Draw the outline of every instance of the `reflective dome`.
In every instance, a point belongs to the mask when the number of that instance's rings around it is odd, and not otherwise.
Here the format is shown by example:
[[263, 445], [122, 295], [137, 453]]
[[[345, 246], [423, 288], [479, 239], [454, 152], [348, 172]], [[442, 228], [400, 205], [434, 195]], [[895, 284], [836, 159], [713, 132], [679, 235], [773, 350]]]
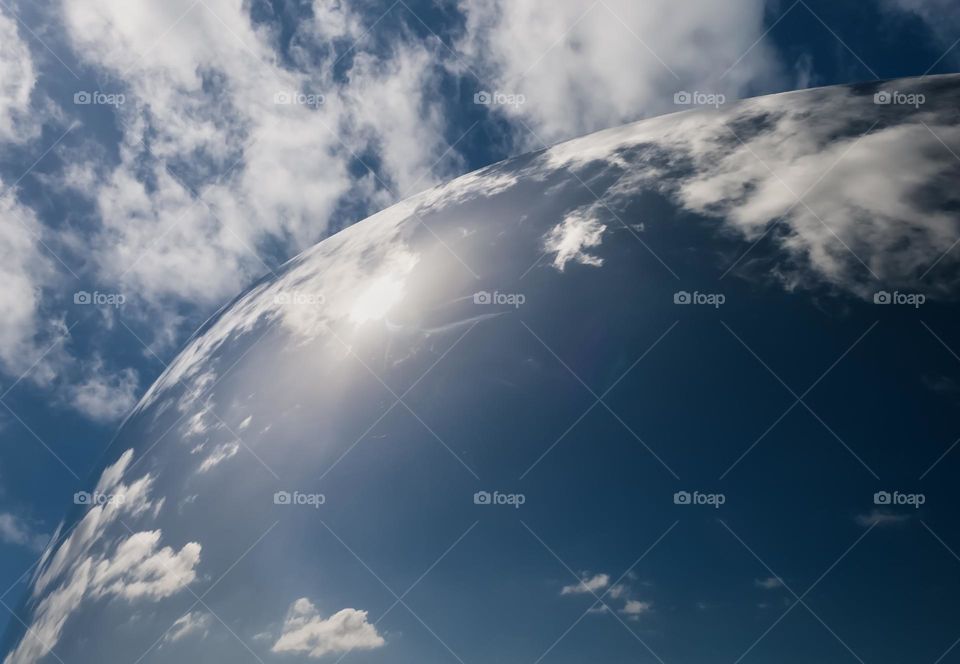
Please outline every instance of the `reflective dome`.
[[257, 284], [205, 323], [129, 416], [32, 575], [5, 643], [7, 664], [183, 662], [493, 662], [934, 661], [957, 638], [951, 617], [958, 584], [960, 533], [954, 513], [960, 338], [956, 303], [960, 228], [960, 76], [801, 91], [665, 116], [598, 133], [490, 166], [408, 199], [326, 239]]

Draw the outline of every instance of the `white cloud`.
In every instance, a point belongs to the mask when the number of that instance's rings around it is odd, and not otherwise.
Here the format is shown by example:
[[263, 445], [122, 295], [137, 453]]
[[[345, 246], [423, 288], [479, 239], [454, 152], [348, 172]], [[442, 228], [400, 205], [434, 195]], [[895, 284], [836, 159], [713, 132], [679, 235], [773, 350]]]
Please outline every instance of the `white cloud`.
[[190, 635], [199, 634], [201, 639], [206, 637], [212, 620], [210, 614], [200, 611], [193, 611], [185, 614], [176, 620], [164, 638], [165, 642], [176, 642]]
[[[190, 395], [202, 392], [204, 385], [215, 378], [208, 373], [209, 359], [229, 340], [252, 330], [263, 320], [278, 320], [284, 330], [305, 342], [317, 338], [326, 338], [342, 355], [342, 345], [330, 333], [330, 325], [344, 324], [339, 335], [347, 334], [344, 330], [381, 318], [405, 290], [405, 285], [420, 256], [409, 249], [408, 239], [414, 228], [411, 218], [412, 204], [408, 202], [393, 206], [337, 234], [299, 257], [280, 278], [257, 286], [242, 297], [202, 335], [192, 340], [144, 395], [137, 407], [141, 409], [152, 403], [171, 386], [180, 383], [188, 386], [186, 393]], [[288, 304], [291, 294], [309, 296], [323, 295], [323, 306], [300, 306]], [[382, 291], [383, 298], [369, 297], [370, 284], [388, 285]], [[178, 407], [197, 409], [198, 414], [206, 407], [190, 398]], [[197, 427], [203, 427], [201, 415]]]
[[[56, 266], [43, 244], [47, 233], [33, 211], [18, 200], [17, 182], [9, 183], [0, 179], [0, 284], [0, 308], [4, 313], [0, 320], [0, 370], [17, 377], [30, 369], [30, 380], [39, 384], [48, 384], [54, 377], [62, 352], [59, 348], [49, 351], [50, 346], [67, 336], [61, 321], [43, 312], [43, 291], [59, 281]], [[7, 13], [8, 7], [0, 6], [0, 145], [25, 143], [38, 136], [40, 115], [31, 111], [31, 100], [37, 79], [30, 48], [20, 36], [15, 18]]]
[[647, 601], [631, 600], [627, 600], [624, 606], [621, 610], [621, 612], [632, 617], [636, 617], [643, 614], [648, 613], [652, 610], [652, 603]]
[[[952, 158], [941, 142], [956, 144], [960, 141], [960, 128], [941, 124], [936, 117], [925, 118], [937, 136], [921, 124], [907, 123], [879, 129], [862, 138], [858, 136], [833, 140], [828, 133], [848, 126], [856, 106], [847, 99], [847, 107], [823, 116], [827, 121], [811, 125], [803, 113], [813, 99], [806, 99], [787, 108], [772, 131], [763, 133], [739, 147], [718, 152], [719, 145], [698, 156], [705, 170], [680, 186], [680, 197], [689, 208], [705, 214], [723, 214], [727, 222], [750, 240], [759, 237], [775, 219], [782, 218], [789, 234], [782, 240], [785, 250], [802, 258], [819, 277], [836, 284], [863, 290], [856, 282], [868, 281], [868, 288], [876, 288], [866, 266], [885, 281], [901, 284], [914, 279], [949, 249], [955, 239], [955, 220], [949, 210], [930, 210], [916, 204], [917, 194], [943, 175], [944, 162], [936, 155]], [[813, 187], [816, 192], [799, 205], [797, 198]], [[909, 232], [910, 244], [902, 245], [904, 234]], [[829, 170], [829, 177], [819, 180]], [[861, 97], [864, 104], [873, 102]]]
[[567, 215], [562, 222], [550, 230], [544, 238], [544, 248], [546, 252], [556, 254], [552, 263], [558, 270], [563, 271], [567, 263], [571, 261], [592, 266], [602, 266], [602, 259], [587, 252], [586, 249], [599, 246], [606, 227], [595, 219], [581, 211], [576, 211]]
[[[724, 112], [700, 111], [652, 119], [569, 141], [543, 153], [547, 168], [580, 169], [605, 163], [609, 175], [622, 176], [601, 195], [610, 207], [635, 198], [637, 190], [654, 189], [671, 198], [687, 211], [713, 218], [751, 243], [767, 232], [771, 241], [779, 244], [783, 255], [772, 275], [789, 288], [826, 283], [863, 297], [872, 297], [879, 281], [890, 287], [917, 287], [918, 277], [942, 257], [936, 275], [950, 274], [945, 268], [956, 260], [947, 254], [956, 239], [957, 228], [949, 179], [958, 166], [949, 146], [960, 146], [960, 130], [954, 125], [948, 110], [953, 96], [931, 94], [925, 106], [896, 108], [881, 118], [871, 95], [847, 88], [824, 88], [748, 100]], [[948, 276], [923, 285], [927, 293], [951, 294], [956, 281]], [[597, 210], [595, 201], [568, 213], [576, 219], [592, 219]], [[891, 82], [891, 88], [909, 92], [918, 82]], [[864, 136], [866, 118], [884, 120]], [[641, 156], [634, 157], [631, 148], [643, 148]]]
[[[249, 4], [231, 0], [146, 2], [63, 0], [63, 26], [74, 56], [126, 99], [114, 113], [121, 136], [119, 144], [74, 153], [55, 184], [88, 198], [94, 209], [91, 233], [71, 239], [87, 260], [91, 279], [128, 294], [127, 314], [148, 316], [156, 322], [148, 345], [175, 344], [190, 305], [206, 312], [267, 270], [257, 252], [293, 255], [323, 237], [338, 210], [376, 209], [464, 168], [456, 147], [447, 154], [444, 77], [465, 62], [433, 41], [400, 36], [386, 46], [367, 35], [369, 18], [338, 0], [313, 0], [313, 18], [298, 25], [289, 45], [289, 59], [280, 56], [272, 27], [252, 21]], [[678, 73], [687, 88], [710, 77], [725, 57], [731, 63], [759, 33], [763, 20], [760, 0], [741, 0], [721, 11], [705, 0], [682, 10], [665, 0], [641, 7], [627, 0], [610, 0], [597, 6], [563, 39], [559, 39], [584, 9], [579, 2], [484, 3], [464, 0], [465, 33], [457, 46], [469, 64], [499, 82], [513, 80], [556, 41], [548, 59], [565, 66], [535, 66], [523, 81], [533, 93], [518, 115], [552, 139], [664, 110], [679, 82], [636, 40], [639, 35]], [[43, 230], [26, 209], [19, 211], [30, 231], [5, 222], [0, 237], [0, 275], [8, 286], [1, 298], [10, 314], [0, 324], [0, 367], [9, 374], [29, 365], [59, 332], [39, 305], [60, 267], [39, 249]], [[12, 19], [0, 13], [0, 139], [35, 135], [17, 124], [27, 118], [36, 77], [28, 49]], [[103, 420], [120, 416], [135, 389], [131, 374], [121, 370], [111, 382], [95, 371], [67, 389], [68, 401], [90, 417]], [[603, 225], [585, 219], [556, 238], [558, 267], [572, 261], [595, 265], [601, 260], [587, 252]], [[513, 186], [517, 177], [508, 175], [443, 189], [420, 201], [425, 208]], [[762, 43], [726, 78], [722, 88], [731, 91], [770, 76]], [[36, 369], [35, 380], [50, 379], [70, 356], [56, 355]], [[358, 166], [354, 155], [372, 155], [386, 187]], [[276, 104], [277, 95], [311, 95], [317, 104]], [[335, 43], [352, 45], [334, 76]], [[633, 61], [630, 70], [610, 64]]]
[[43, 551], [49, 539], [49, 535], [37, 532], [32, 526], [16, 515], [6, 512], [0, 512], [0, 540], [13, 545], [22, 546], [36, 552]]
[[[60, 229], [54, 237], [3, 182], [0, 186], [0, 279], [5, 285], [0, 297], [0, 371], [18, 377], [56, 341], [68, 338], [52, 289], [62, 282], [65, 270], [43, 245], [65, 244], [84, 256], [84, 277], [127, 295], [126, 314], [152, 320], [151, 348], [179, 344], [186, 311], [208, 312], [268, 269], [257, 255], [267, 245], [274, 254], [293, 255], [322, 238], [338, 206], [359, 210], [378, 208], [463, 166], [454, 148], [439, 165], [446, 146], [438, 45], [401, 37], [388, 49], [358, 39], [368, 30], [364, 16], [340, 1], [316, 0], [312, 19], [301, 21], [290, 45], [293, 62], [281, 61], [271, 29], [252, 20], [249, 5], [231, 0], [144, 2], [63, 0], [63, 27], [74, 56], [105, 82], [106, 92], [123, 92], [126, 101], [117, 108], [86, 108], [115, 118], [121, 135], [118, 146], [99, 144], [102, 137], [87, 132], [83, 149], [59, 145], [70, 157], [61, 172], [42, 176], [49, 190], [88, 198], [94, 211], [82, 235]], [[60, 343], [31, 371], [30, 380], [56, 388], [58, 400], [99, 421], [118, 418], [130, 407], [137, 389], [135, 373], [121, 367], [108, 376], [99, 362], [79, 364]], [[37, 137], [40, 115], [30, 109], [37, 79], [27, 42], [19, 38], [17, 23], [0, 8], [0, 143]], [[356, 154], [373, 155], [385, 187], [364, 170], [356, 174]], [[354, 43], [334, 79], [334, 38]], [[277, 103], [278, 95], [313, 94], [317, 104]]]
[[[84, 172], [78, 192], [92, 197], [99, 225], [90, 246], [97, 279], [130, 294], [130, 306], [143, 306], [155, 312], [182, 301], [208, 308], [234, 293], [266, 269], [256, 254], [265, 243], [293, 254], [321, 238], [333, 213], [344, 200], [376, 207], [429, 185], [463, 165], [455, 148], [437, 165], [446, 150], [441, 74], [444, 67], [458, 68], [459, 60], [432, 42], [400, 38], [387, 48], [368, 48], [364, 18], [340, 1], [314, 0], [312, 20], [299, 25], [290, 46], [293, 63], [281, 63], [271, 30], [252, 22], [247, 5], [231, 0], [213, 0], [198, 4], [183, 0], [155, 4], [110, 0], [93, 4], [65, 0], [64, 25], [77, 55], [85, 64], [110, 75], [127, 100], [116, 112], [123, 133], [116, 166], [74, 164], [63, 180], [68, 185]], [[762, 2], [746, 0], [720, 10], [707, 1], [681, 11], [665, 0], [643, 8], [624, 0], [598, 5], [550, 54], [570, 66], [535, 67], [525, 81], [537, 90], [534, 115], [526, 118], [552, 136], [584, 131], [661, 110], [678, 83], [630, 32], [641, 34], [688, 84], [703, 79], [705, 65], [736, 59], [762, 28]], [[560, 37], [581, 12], [580, 2], [460, 3], [468, 21], [460, 47], [468, 59], [499, 79], [513, 77]], [[724, 80], [734, 88], [767, 74], [762, 43]], [[353, 174], [354, 154], [373, 154], [392, 192], [385, 191], [369, 174]], [[333, 78], [334, 39], [353, 44], [337, 78]], [[311, 94], [317, 103], [275, 103], [278, 94], [290, 96]], [[596, 263], [597, 258], [577, 250], [557, 260]], [[583, 107], [576, 96], [589, 90], [590, 103]], [[628, 70], [610, 63], [640, 62]]]
[[[631, 584], [618, 582], [611, 585], [611, 580], [609, 574], [599, 573], [594, 575], [584, 574], [579, 583], [565, 586], [561, 590], [561, 595], [576, 595], [589, 594], [599, 597], [601, 601], [595, 603], [587, 610], [587, 614], [605, 614], [613, 610], [604, 599], [608, 597], [613, 600], [623, 600], [623, 606], [616, 611], [627, 616], [629, 620], [639, 620], [640, 616], [653, 611], [653, 603], [649, 601], [643, 601], [631, 598], [632, 593]], [[624, 576], [631, 582], [636, 581], [637, 577], [633, 572], [629, 571]]]
[[[749, 90], [770, 89], [778, 79], [775, 56], [763, 40], [751, 49], [763, 32], [765, 3], [761, 0], [741, 0], [719, 4], [706, 0], [678, 3], [671, 0], [607, 0], [596, 4], [579, 0], [460, 0], [468, 21], [460, 46], [474, 70], [484, 79], [478, 84], [500, 92], [525, 95], [527, 101], [518, 107], [504, 106], [495, 108], [528, 124], [547, 143], [676, 109], [672, 96], [680, 90], [717, 92], [732, 99]], [[519, 124], [517, 133], [539, 147], [539, 143]]]
[[610, 597], [614, 599], [617, 599], [624, 595], [629, 590], [627, 586], [623, 584], [616, 584], [611, 586], [607, 592]]
[[187, 543], [178, 552], [169, 547], [157, 548], [163, 532], [155, 530], [137, 532], [120, 541], [110, 558], [100, 559], [92, 570], [90, 592], [92, 597], [115, 595], [131, 600], [143, 598], [160, 599], [170, 596], [196, 579], [195, 568], [200, 558], [200, 545], [194, 542]]
[[328, 618], [322, 618], [314, 605], [306, 598], [300, 598], [291, 605], [283, 625], [282, 634], [270, 649], [276, 653], [306, 653], [309, 657], [318, 658], [328, 654], [342, 653], [353, 650], [369, 650], [381, 647], [385, 644], [385, 640], [367, 620], [367, 612], [350, 608], [342, 609]]
[[120, 419], [128, 413], [136, 402], [139, 383], [136, 371], [129, 368], [109, 372], [105, 371], [102, 360], [98, 358], [86, 368], [85, 375], [80, 382], [67, 387], [71, 405], [77, 410], [92, 419], [100, 421], [110, 421]]
[[[209, 306], [228, 297], [266, 269], [256, 255], [263, 242], [278, 243], [293, 254], [321, 238], [337, 205], [345, 198], [382, 205], [385, 195], [369, 174], [351, 175], [355, 154], [375, 151], [385, 179], [399, 191], [434, 183], [433, 163], [446, 150], [433, 55], [421, 42], [397, 42], [386, 56], [373, 56], [359, 43], [345, 62], [351, 64], [343, 78], [334, 79], [329, 61], [299, 68], [280, 64], [270, 32], [253, 24], [247, 5], [229, 0], [195, 3], [179, 0], [154, 5], [111, 0], [92, 5], [71, 0], [65, 3], [66, 27], [76, 50], [87, 63], [117, 76], [128, 98], [118, 112], [124, 132], [120, 165], [104, 174], [93, 196], [101, 222], [100, 234], [93, 246], [101, 279], [135, 295], [149, 306], [173, 299]], [[314, 23], [299, 27], [296, 54], [318, 47], [329, 50], [329, 38], [355, 31], [358, 19], [344, 3], [318, 2]], [[314, 96], [311, 103], [277, 103], [278, 95], [287, 102], [299, 94]], [[158, 26], [174, 26], [153, 49]]]
[[754, 584], [758, 587], [767, 590], [771, 590], [783, 587], [783, 581], [777, 577], [767, 577], [760, 579], [755, 579]]
[[94, 491], [112, 498], [91, 506], [70, 533], [48, 548], [37, 570], [32, 584], [31, 597], [35, 603], [29, 615], [28, 629], [20, 641], [4, 660], [4, 664], [33, 664], [47, 655], [56, 645], [67, 621], [86, 599], [108, 596], [121, 598], [131, 602], [148, 599], [155, 601], [171, 596], [196, 579], [195, 567], [199, 564], [201, 547], [197, 542], [187, 542], [178, 551], [169, 546], [161, 546], [162, 532], [158, 530], [136, 532], [116, 538], [108, 537], [106, 532], [122, 518], [125, 526], [135, 522], [136, 518], [148, 511], [155, 512], [163, 502], [149, 500], [154, 478], [149, 473], [125, 484], [124, 479], [133, 457], [133, 450], [126, 450], [117, 461], [103, 471]]
[[594, 593], [605, 588], [609, 585], [610, 577], [606, 574], [600, 573], [592, 576], [586, 576], [577, 584], [565, 586], [561, 589], [561, 595]]
[[32, 115], [28, 112], [32, 93], [36, 83], [36, 75], [31, 54], [27, 45], [19, 36], [17, 23], [13, 17], [7, 15], [5, 7], [0, 7], [0, 141], [9, 141], [20, 142], [34, 136], [38, 128]]
[[219, 444], [201, 463], [198, 468], [198, 472], [203, 473], [208, 471], [222, 462], [236, 455], [239, 449], [239, 444], [235, 442]]
[[0, 180], [0, 190], [5, 193], [0, 199], [0, 284], [0, 308], [4, 313], [0, 320], [0, 367], [6, 372], [17, 377], [29, 370], [31, 379], [43, 385], [54, 378], [53, 362], [56, 352], [49, 353], [39, 366], [34, 366], [46, 350], [65, 334], [61, 326], [46, 317], [42, 311], [43, 289], [55, 282], [56, 276], [52, 263], [40, 241], [44, 231], [33, 211], [17, 202], [15, 192], [6, 191], [7, 185]]
[[[107, 372], [99, 356], [88, 362], [79, 362], [66, 348], [70, 335], [62, 314], [54, 313], [46, 300], [52, 292], [63, 286], [64, 280], [49, 249], [52, 243], [49, 230], [41, 224], [32, 210], [18, 202], [15, 189], [0, 198], [0, 284], [0, 309], [5, 313], [0, 319], [0, 372], [52, 389], [57, 403], [65, 403], [85, 416], [98, 421], [116, 420], [126, 414], [136, 402], [138, 384], [137, 373], [129, 367]], [[6, 185], [0, 180], [0, 192]]]

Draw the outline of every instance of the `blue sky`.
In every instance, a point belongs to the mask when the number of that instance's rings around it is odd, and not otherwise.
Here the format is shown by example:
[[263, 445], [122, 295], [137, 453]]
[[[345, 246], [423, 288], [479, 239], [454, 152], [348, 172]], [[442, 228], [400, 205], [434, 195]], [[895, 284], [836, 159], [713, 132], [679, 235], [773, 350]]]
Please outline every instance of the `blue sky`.
[[[408, 195], [495, 161], [584, 133], [677, 110], [676, 93], [698, 91], [735, 98], [814, 86], [957, 71], [960, 12], [943, 2], [732, 2], [717, 10], [713, 2], [561, 2], [277, 2], [59, 3], [0, 3], [0, 270], [4, 283], [0, 332], [0, 588], [17, 597], [17, 582], [90, 474], [124, 416], [199, 325], [244, 288], [322, 238]], [[483, 91], [493, 94], [493, 104], [474, 103]]]

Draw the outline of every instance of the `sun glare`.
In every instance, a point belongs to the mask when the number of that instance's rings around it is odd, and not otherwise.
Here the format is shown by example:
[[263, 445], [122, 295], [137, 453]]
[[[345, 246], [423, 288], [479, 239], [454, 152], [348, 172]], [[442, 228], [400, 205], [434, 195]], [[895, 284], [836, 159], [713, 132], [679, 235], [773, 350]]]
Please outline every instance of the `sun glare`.
[[381, 319], [403, 298], [403, 281], [392, 275], [385, 275], [375, 281], [364, 291], [359, 296], [350, 313], [350, 319], [357, 324], [362, 324], [368, 321]]

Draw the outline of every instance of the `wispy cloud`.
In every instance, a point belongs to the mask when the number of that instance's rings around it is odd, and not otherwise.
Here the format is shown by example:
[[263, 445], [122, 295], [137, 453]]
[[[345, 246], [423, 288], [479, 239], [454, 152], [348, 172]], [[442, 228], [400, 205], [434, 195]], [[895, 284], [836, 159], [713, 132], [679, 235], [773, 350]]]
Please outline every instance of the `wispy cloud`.
[[771, 590], [783, 587], [783, 581], [777, 577], [766, 577], [759, 579], [755, 579], [754, 584], [758, 587], [767, 590]]
[[42, 551], [49, 540], [49, 535], [38, 532], [33, 526], [14, 514], [6, 512], [0, 512], [0, 540], [13, 545], [22, 546], [36, 552]]
[[857, 515], [854, 520], [862, 527], [883, 526], [890, 526], [903, 524], [909, 521], [913, 515], [906, 513], [899, 513], [876, 509], [868, 513]]
[[185, 614], [176, 620], [173, 625], [164, 637], [164, 641], [170, 643], [179, 641], [190, 635], [196, 635], [203, 639], [207, 635], [212, 619], [211, 614], [201, 611], [193, 611]]

